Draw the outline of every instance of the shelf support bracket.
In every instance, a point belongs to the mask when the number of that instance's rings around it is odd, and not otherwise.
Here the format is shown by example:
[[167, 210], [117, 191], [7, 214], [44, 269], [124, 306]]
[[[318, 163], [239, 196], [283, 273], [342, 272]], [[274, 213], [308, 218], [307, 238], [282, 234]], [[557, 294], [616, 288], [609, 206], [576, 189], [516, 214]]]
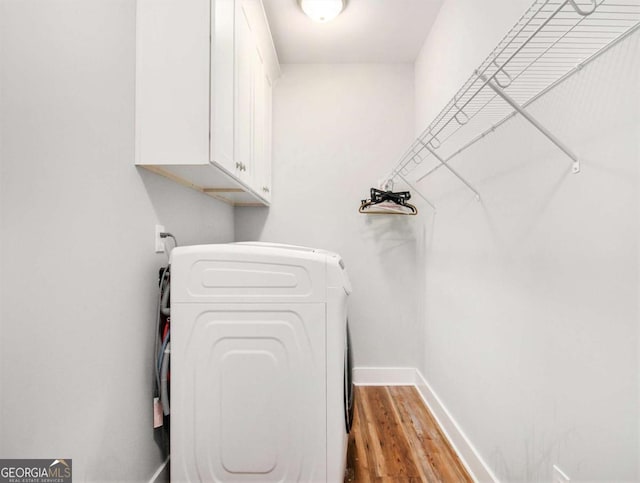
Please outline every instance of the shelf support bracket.
[[[420, 141], [424, 148], [439, 161], [441, 165], [447, 169], [463, 183], [474, 193], [477, 201], [480, 201], [480, 196], [477, 190], [468, 182], [455, 170], [447, 163], [447, 161], [440, 156], [427, 144], [423, 143]], [[421, 177], [418, 181], [422, 179]]]
[[400, 173], [398, 172], [397, 174], [415, 193], [420, 197], [432, 208], [434, 212], [437, 212], [435, 205], [431, 202], [422, 194], [418, 188], [417, 188], [410, 182]]
[[580, 164], [577, 155], [570, 150], [567, 146], [548, 130], [543, 125], [521, 106], [498, 85], [493, 78], [489, 79], [483, 74], [476, 70], [476, 75], [498, 95], [535, 127], [569, 157], [572, 159], [572, 173], [580, 173]]

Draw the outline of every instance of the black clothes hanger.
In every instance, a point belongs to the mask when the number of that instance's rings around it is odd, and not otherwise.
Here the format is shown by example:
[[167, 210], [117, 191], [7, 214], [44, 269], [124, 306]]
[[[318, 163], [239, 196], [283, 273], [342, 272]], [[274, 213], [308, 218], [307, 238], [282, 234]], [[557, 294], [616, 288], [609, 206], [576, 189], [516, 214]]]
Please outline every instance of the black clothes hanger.
[[415, 215], [419, 212], [416, 207], [407, 201], [412, 197], [409, 191], [396, 192], [390, 191], [385, 191], [371, 187], [370, 192], [370, 199], [365, 200], [361, 200], [361, 204], [358, 211], [365, 214], [390, 214]]

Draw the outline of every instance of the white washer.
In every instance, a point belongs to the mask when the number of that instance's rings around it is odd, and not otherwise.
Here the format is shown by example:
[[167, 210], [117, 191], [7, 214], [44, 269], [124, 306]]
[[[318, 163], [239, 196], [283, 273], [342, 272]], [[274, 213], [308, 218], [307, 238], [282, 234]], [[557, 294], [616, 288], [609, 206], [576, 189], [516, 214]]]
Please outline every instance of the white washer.
[[171, 481], [266, 482], [341, 482], [344, 476], [347, 444], [347, 427], [350, 423], [348, 407], [352, 401], [347, 335], [347, 301], [351, 288], [342, 260], [335, 253], [301, 247], [259, 243], [241, 243], [182, 247], [172, 250], [171, 262]]

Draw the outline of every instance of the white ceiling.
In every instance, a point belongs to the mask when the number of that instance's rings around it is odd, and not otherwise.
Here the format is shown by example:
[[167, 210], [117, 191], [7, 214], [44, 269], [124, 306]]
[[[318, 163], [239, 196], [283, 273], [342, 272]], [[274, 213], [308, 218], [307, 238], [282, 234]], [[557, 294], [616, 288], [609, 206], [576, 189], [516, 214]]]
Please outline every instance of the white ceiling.
[[298, 0], [263, 0], [280, 63], [383, 63], [414, 62], [444, 0], [347, 0], [345, 10], [335, 19], [327, 23], [317, 23], [308, 18], [299, 7]]

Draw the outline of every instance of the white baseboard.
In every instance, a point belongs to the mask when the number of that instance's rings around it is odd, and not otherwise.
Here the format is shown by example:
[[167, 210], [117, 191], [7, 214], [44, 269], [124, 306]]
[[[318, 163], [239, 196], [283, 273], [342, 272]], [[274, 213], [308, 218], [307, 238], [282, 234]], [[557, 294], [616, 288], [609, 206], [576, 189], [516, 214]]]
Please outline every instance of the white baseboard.
[[170, 482], [170, 476], [168, 472], [169, 468], [168, 464], [170, 459], [169, 455], [164, 461], [157, 469], [151, 477], [148, 483], [155, 483]]
[[379, 386], [408, 385], [416, 385], [416, 369], [411, 367], [355, 367], [352, 372], [354, 385]]
[[417, 389], [442, 430], [463, 463], [473, 478], [475, 482], [487, 482], [498, 483], [498, 479], [488, 466], [434, 391], [419, 370], [415, 369], [415, 384]]

